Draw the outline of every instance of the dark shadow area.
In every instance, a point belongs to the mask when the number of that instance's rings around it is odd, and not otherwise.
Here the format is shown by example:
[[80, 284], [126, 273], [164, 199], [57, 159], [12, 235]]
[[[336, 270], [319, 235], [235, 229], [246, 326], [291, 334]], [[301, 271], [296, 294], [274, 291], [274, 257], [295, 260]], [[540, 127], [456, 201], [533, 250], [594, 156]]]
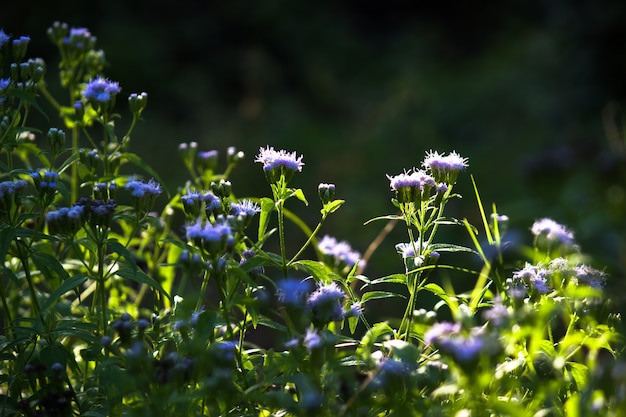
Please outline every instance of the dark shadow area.
[[[0, 24], [8, 34], [31, 36], [30, 56], [42, 56], [52, 68], [57, 59], [45, 31], [56, 20], [91, 29], [110, 64], [105, 75], [121, 84], [124, 94], [145, 91], [150, 95], [143, 124], [136, 129], [131, 147], [161, 174], [171, 192], [187, 179], [183, 164], [173, 157], [180, 142], [196, 141], [203, 150], [216, 149], [224, 155], [229, 145], [245, 151], [246, 157], [231, 177], [236, 195], [244, 196], [270, 192], [258, 165], [252, 162], [259, 148], [269, 145], [304, 154], [305, 169], [293, 182], [304, 190], [312, 205], [288, 207], [314, 226], [318, 219], [317, 183], [336, 183], [337, 197], [348, 201], [321, 231], [349, 241], [356, 250], [364, 251], [384, 224], [362, 225], [368, 219], [394, 211], [386, 174], [394, 175], [419, 164], [427, 150], [456, 151], [467, 157], [487, 211], [493, 204], [511, 219], [511, 229], [530, 242], [529, 227], [536, 218], [549, 217], [572, 228], [584, 251], [592, 255], [595, 267], [605, 268], [611, 277], [609, 286], [623, 294], [626, 268], [626, 145], [622, 123], [626, 93], [626, 3], [617, 0], [568, 2], [564, 1], [427, 3], [403, 1], [207, 1], [152, 2], [119, 0], [106, 2], [14, 2], [4, 6]], [[392, 245], [406, 240], [406, 233], [397, 227], [375, 254], [364, 274], [374, 276], [403, 271], [401, 262]], [[447, 214], [480, 224], [470, 177], [463, 174], [457, 188], [464, 196]], [[465, 230], [448, 230], [441, 236], [467, 244]], [[48, 79], [51, 89], [58, 88], [58, 80]]]

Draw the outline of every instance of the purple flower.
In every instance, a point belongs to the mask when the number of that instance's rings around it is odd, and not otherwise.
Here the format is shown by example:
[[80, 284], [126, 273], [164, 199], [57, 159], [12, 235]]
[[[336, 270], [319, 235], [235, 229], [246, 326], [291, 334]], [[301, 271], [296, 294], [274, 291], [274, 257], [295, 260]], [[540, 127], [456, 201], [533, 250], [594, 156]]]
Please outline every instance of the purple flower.
[[548, 278], [551, 272], [542, 267], [527, 264], [525, 267], [513, 273], [513, 281], [521, 281], [528, 287], [540, 294], [548, 294], [552, 289], [548, 283]]
[[310, 294], [306, 304], [307, 309], [311, 312], [315, 322], [322, 325], [327, 324], [333, 321], [338, 321], [343, 319], [345, 315], [343, 307], [343, 302], [345, 298], [345, 293], [334, 281], [329, 284], [320, 284], [316, 290]]
[[308, 328], [305, 335], [304, 340], [303, 342], [307, 349], [310, 351], [317, 348], [322, 346], [322, 340], [316, 330], [309, 328]]
[[260, 212], [261, 211], [260, 206], [250, 200], [242, 200], [237, 203], [232, 203], [230, 207], [231, 209], [231, 213], [235, 216], [251, 217]]
[[7, 89], [11, 82], [11, 79], [9, 78], [3, 78], [5, 79], [0, 79], [0, 93], [5, 93], [3, 92]]
[[230, 226], [224, 222], [217, 222], [213, 224], [209, 222], [203, 224], [199, 218], [196, 222], [187, 226], [186, 231], [187, 239], [191, 241], [198, 246], [202, 247], [214, 256], [221, 255], [223, 252], [232, 248], [234, 244], [234, 239]]
[[404, 259], [411, 258], [418, 256], [415, 251], [418, 245], [414, 243], [408, 242], [410, 243], [399, 243], [394, 246], [396, 250]]
[[352, 268], [358, 262], [364, 263], [359, 252], [352, 249], [352, 247], [345, 241], [337, 241], [337, 239], [328, 235], [324, 235], [318, 244], [318, 247], [328, 264], [342, 269], [346, 267]]
[[422, 165], [425, 169], [431, 170], [430, 171], [438, 182], [442, 182], [450, 184], [454, 184], [459, 172], [468, 166], [467, 158], [462, 157], [454, 151], [446, 155], [431, 150], [427, 153]]
[[10, 36], [5, 33], [3, 29], [0, 29], [0, 48], [10, 40]]
[[131, 192], [131, 197], [141, 198], [147, 195], [152, 196], [156, 196], [160, 195], [162, 191], [160, 185], [152, 179], [147, 183], [140, 181], [131, 181], [126, 184], [125, 188]]
[[277, 183], [282, 176], [287, 182], [295, 172], [301, 172], [304, 163], [302, 161], [303, 156], [298, 157], [295, 151], [290, 153], [284, 150], [277, 151], [272, 147], [264, 148], [260, 148], [260, 151], [255, 161], [263, 164], [263, 169], [269, 182], [273, 184]]
[[534, 222], [531, 228], [532, 234], [536, 237], [545, 236], [548, 241], [571, 246], [575, 245], [573, 232], [569, 230], [563, 225], [560, 224], [549, 218], [543, 218]]
[[443, 322], [435, 324], [425, 335], [424, 339], [427, 344], [431, 344], [445, 354], [449, 355], [458, 363], [465, 364], [474, 362], [481, 354], [491, 355], [500, 349], [496, 340], [485, 332], [484, 328], [480, 327], [471, 328], [468, 332], [462, 332], [460, 324], [456, 323]]
[[298, 307], [303, 305], [306, 295], [310, 292], [310, 287], [307, 281], [303, 281], [295, 278], [287, 278], [276, 283], [278, 288], [277, 292], [278, 300], [284, 304]]
[[434, 178], [423, 171], [414, 169], [412, 172], [405, 172], [395, 176], [386, 175], [390, 182], [390, 187], [392, 191], [395, 191], [396, 197], [400, 202], [416, 202], [429, 197], [430, 189], [436, 185]]
[[121, 90], [117, 82], [113, 82], [101, 77], [97, 77], [97, 78], [90, 80], [85, 87], [83, 91], [83, 96], [86, 100], [100, 104], [106, 104], [113, 101], [115, 97]]
[[580, 265], [575, 267], [574, 266], [574, 270], [576, 282], [594, 288], [599, 289], [603, 289], [605, 285], [606, 278], [606, 274], [603, 272], [593, 268], [587, 265]]
[[506, 306], [502, 304], [502, 301], [499, 297], [494, 300], [494, 304], [488, 309], [483, 312], [483, 318], [491, 323], [496, 326], [500, 326], [504, 324], [509, 318], [510, 314]]

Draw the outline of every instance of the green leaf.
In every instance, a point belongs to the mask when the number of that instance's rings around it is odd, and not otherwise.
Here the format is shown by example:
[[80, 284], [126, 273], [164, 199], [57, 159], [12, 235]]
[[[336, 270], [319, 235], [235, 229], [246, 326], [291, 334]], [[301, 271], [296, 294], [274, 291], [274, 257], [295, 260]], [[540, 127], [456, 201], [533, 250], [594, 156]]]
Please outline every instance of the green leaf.
[[128, 279], [140, 283], [145, 284], [158, 291], [167, 297], [171, 303], [171, 298], [168, 292], [163, 288], [161, 284], [137, 268], [132, 269], [128, 268], [123, 268], [116, 271], [115, 274], [123, 278]]
[[263, 197], [260, 202], [261, 211], [259, 217], [258, 240], [262, 240], [266, 232], [269, 222], [270, 218], [270, 214], [274, 209], [274, 202], [271, 198]]
[[34, 97], [29, 94], [25, 91], [21, 89], [13, 88], [9, 88], [11, 89], [7, 89], [5, 94], [17, 97], [21, 100], [27, 103], [32, 106], [40, 112], [45, 118], [49, 122], [50, 120], [48, 116], [45, 112], [39, 105], [36, 101]]
[[452, 312], [456, 311], [457, 307], [458, 307], [457, 298], [449, 296], [445, 290], [442, 287], [435, 283], [427, 283], [423, 288], [429, 291], [441, 299], [445, 304], [449, 306]]
[[304, 203], [308, 206], [308, 202], [302, 190], [300, 189], [293, 189], [289, 196], [289, 197], [294, 196]]
[[361, 303], [364, 304], [368, 301], [371, 300], [375, 299], [394, 298], [398, 297], [399, 298], [407, 298], [403, 296], [403, 295], [391, 292], [385, 291], [370, 291], [362, 295], [361, 299]]
[[15, 229], [8, 227], [0, 231], [0, 259], [4, 260], [5, 259], [12, 241], [15, 237]]
[[106, 243], [108, 249], [119, 255], [124, 258], [127, 263], [134, 269], [138, 268], [134, 257], [130, 251], [118, 241], [114, 239], [109, 239]]
[[302, 260], [292, 263], [295, 267], [299, 266], [303, 268], [317, 280], [315, 281], [320, 281], [326, 283], [330, 282], [332, 279], [329, 274], [328, 270], [322, 262], [309, 260]]
[[49, 254], [40, 252], [35, 252], [31, 255], [31, 259], [33, 262], [41, 272], [48, 280], [53, 281], [57, 279], [63, 281], [67, 280], [69, 276], [67, 272], [64, 268], [62, 264], [53, 256]]
[[471, 253], [478, 254], [475, 250], [464, 246], [452, 244], [443, 243], [431, 244], [428, 249], [433, 251], [444, 252], [467, 252]]
[[345, 200], [334, 200], [330, 202], [329, 202], [322, 207], [321, 211], [322, 215], [327, 215], [334, 212], [340, 208], [345, 202]]
[[379, 220], [404, 220], [404, 217], [399, 215], [387, 215], [385, 216], [381, 216], [373, 218], [365, 222], [364, 225], [366, 225], [372, 222]]
[[47, 309], [63, 295], [68, 292], [80, 286], [87, 281], [88, 278], [86, 274], [79, 274], [64, 280], [60, 286], [50, 295], [42, 307], [43, 311]]
[[373, 285], [384, 283], [396, 283], [405, 284], [407, 280], [407, 278], [405, 274], [401, 273], [397, 273], [372, 280], [372, 281], [368, 284]]

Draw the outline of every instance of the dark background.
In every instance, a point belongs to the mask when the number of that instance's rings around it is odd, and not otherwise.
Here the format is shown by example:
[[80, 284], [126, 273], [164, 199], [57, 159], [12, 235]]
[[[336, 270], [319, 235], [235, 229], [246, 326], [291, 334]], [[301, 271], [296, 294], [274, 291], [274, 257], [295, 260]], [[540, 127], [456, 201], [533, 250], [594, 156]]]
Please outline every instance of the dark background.
[[[337, 197], [348, 201], [321, 231], [346, 240], [362, 253], [384, 224], [362, 225], [367, 219], [392, 212], [387, 174], [394, 175], [419, 164], [427, 150], [456, 151], [467, 158], [488, 212], [494, 202], [499, 212], [507, 215], [523, 240], [530, 242], [528, 228], [538, 217], [549, 217], [574, 229], [578, 241], [594, 266], [608, 270], [613, 288], [623, 291], [626, 267], [625, 220], [626, 151], [621, 124], [626, 96], [626, 1], [561, 1], [557, 0], [461, 2], [377, 1], [190, 1], [157, 2], [120, 0], [104, 2], [12, 2], [3, 6], [0, 24], [8, 34], [31, 36], [30, 56], [42, 56], [52, 68], [59, 61], [45, 31], [56, 20], [91, 29], [110, 64], [104, 75], [121, 84], [124, 95], [145, 90], [150, 96], [143, 122], [135, 132], [131, 147], [160, 173], [171, 192], [188, 178], [175, 152], [180, 142], [197, 141], [202, 150], [218, 149], [223, 155], [229, 145], [245, 151], [246, 158], [231, 177], [238, 196], [270, 194], [258, 164], [252, 163], [259, 148], [269, 145], [303, 154], [306, 166], [292, 185], [303, 188], [311, 203], [308, 209], [294, 202], [288, 205], [314, 227], [318, 213], [316, 188], [319, 181], [337, 184]], [[403, 271], [392, 245], [407, 238], [398, 227], [371, 260], [364, 274], [374, 277]], [[457, 188], [465, 197], [451, 206], [448, 214], [480, 223], [468, 173], [461, 177]], [[464, 231], [444, 230], [442, 237], [467, 243]], [[48, 76], [51, 90], [59, 81]]]

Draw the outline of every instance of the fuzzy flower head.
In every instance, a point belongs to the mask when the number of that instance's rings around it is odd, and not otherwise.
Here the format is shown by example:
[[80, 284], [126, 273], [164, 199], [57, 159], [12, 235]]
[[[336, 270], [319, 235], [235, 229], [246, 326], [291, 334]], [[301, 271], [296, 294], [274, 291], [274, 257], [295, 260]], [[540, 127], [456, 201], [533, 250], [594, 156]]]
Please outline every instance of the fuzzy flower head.
[[334, 321], [341, 321], [345, 316], [345, 312], [343, 308], [343, 302], [346, 296], [344, 292], [336, 283], [332, 282], [329, 284], [320, 284], [316, 290], [310, 294], [306, 304], [307, 309], [312, 313], [313, 318], [313, 322], [320, 325], [324, 325]]
[[311, 289], [308, 281], [304, 281], [296, 278], [288, 278], [277, 282], [277, 295], [279, 302], [285, 305], [296, 307], [302, 307], [304, 304], [307, 296]]
[[242, 229], [244, 229], [250, 225], [252, 219], [255, 215], [261, 211], [260, 206], [252, 201], [250, 200], [244, 199], [230, 205], [230, 214], [234, 216], [237, 220], [237, 224], [241, 225]]
[[301, 172], [304, 164], [302, 161], [303, 156], [297, 157], [296, 152], [288, 152], [284, 150], [277, 151], [272, 147], [264, 148], [260, 148], [260, 150], [255, 161], [263, 164], [263, 169], [270, 184], [276, 184], [282, 177], [286, 183], [289, 181], [295, 172]]
[[345, 241], [339, 241], [335, 238], [328, 235], [324, 235], [317, 245], [327, 265], [343, 270], [346, 268], [353, 268], [358, 262], [362, 264], [366, 261], [361, 260], [361, 254], [357, 251], [353, 250], [351, 246]]
[[130, 181], [125, 185], [126, 190], [130, 191], [133, 204], [138, 213], [148, 212], [152, 207], [157, 197], [161, 194], [162, 190], [161, 185], [152, 179], [146, 182], [135, 180]]
[[485, 332], [485, 328], [477, 327], [472, 328], [467, 331], [463, 331], [459, 323], [441, 322], [434, 325], [426, 332], [424, 337], [425, 343], [431, 345], [444, 354], [449, 356], [458, 364], [465, 369], [470, 369], [479, 360], [480, 356], [492, 356], [502, 349], [495, 337]]
[[531, 231], [535, 238], [537, 245], [543, 238], [548, 245], [555, 244], [575, 248], [576, 246], [573, 233], [563, 225], [558, 223], [551, 219], [547, 218], [543, 218], [534, 222], [531, 228]]
[[414, 170], [412, 171], [406, 171], [393, 177], [388, 175], [387, 176], [390, 182], [390, 187], [392, 191], [395, 191], [396, 199], [401, 203], [418, 202], [429, 198], [431, 189], [437, 185], [434, 178], [422, 170]]
[[552, 289], [549, 283], [550, 272], [548, 269], [538, 266], [527, 264], [525, 267], [517, 271], [513, 275], [513, 281], [523, 282], [527, 288], [533, 291], [537, 294], [546, 294], [552, 291]]
[[603, 289], [605, 285], [606, 279], [606, 274], [602, 271], [593, 268], [587, 265], [579, 265], [574, 268], [574, 278], [576, 283], [580, 285], [585, 285], [597, 289]]
[[25, 180], [18, 180], [16, 181], [6, 181], [0, 182], [0, 213], [5, 212], [9, 213], [15, 206], [19, 205], [19, 196], [23, 190], [27, 188], [28, 184]]
[[189, 224], [186, 229], [187, 239], [210, 254], [215, 260], [234, 247], [235, 242], [231, 228], [226, 222], [217, 222], [214, 224], [207, 222], [203, 224], [199, 218], [195, 223]]
[[0, 28], [0, 48], [1, 48], [10, 40], [10, 36], [5, 33], [3, 29]]
[[96, 107], [105, 106], [103, 107], [113, 106], [117, 95], [121, 90], [118, 83], [114, 82], [102, 77], [98, 77], [90, 80], [86, 85], [82, 93], [84, 99]]
[[468, 162], [467, 158], [460, 156], [457, 152], [453, 151], [447, 155], [430, 150], [422, 163], [422, 167], [430, 171], [437, 182], [443, 182], [452, 185], [455, 183], [459, 172], [463, 170], [468, 166]]

